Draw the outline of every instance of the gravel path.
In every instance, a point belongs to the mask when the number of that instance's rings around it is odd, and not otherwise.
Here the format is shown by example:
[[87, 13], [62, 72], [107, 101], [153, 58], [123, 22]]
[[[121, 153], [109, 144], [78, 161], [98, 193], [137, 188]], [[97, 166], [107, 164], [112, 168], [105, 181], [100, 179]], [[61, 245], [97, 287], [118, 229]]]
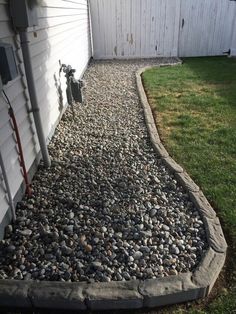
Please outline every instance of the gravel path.
[[182, 188], [157, 158], [150, 143], [137, 93], [134, 72], [142, 66], [172, 61], [165, 59], [144, 61], [116, 61], [93, 62], [85, 73], [86, 89], [86, 105], [76, 105], [76, 120], [73, 122], [70, 110], [66, 112], [50, 144], [50, 153], [53, 159], [52, 167], [47, 171], [40, 166], [33, 183], [33, 197], [29, 199], [25, 198], [18, 206], [17, 213], [18, 218], [16, 225], [7, 227], [5, 240], [0, 242], [0, 278], [75, 281], [101, 281], [155, 278], [159, 276], [167, 276], [194, 269], [198, 263], [206, 247], [205, 233], [202, 221], [197, 211]]

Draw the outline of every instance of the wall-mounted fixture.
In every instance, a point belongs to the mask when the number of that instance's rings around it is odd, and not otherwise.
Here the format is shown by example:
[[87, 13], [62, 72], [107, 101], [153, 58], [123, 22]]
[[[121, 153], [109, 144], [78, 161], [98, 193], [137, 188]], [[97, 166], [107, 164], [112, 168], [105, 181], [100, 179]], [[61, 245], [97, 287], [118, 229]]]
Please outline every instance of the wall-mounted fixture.
[[5, 85], [6, 84], [10, 81], [14, 79], [18, 76], [18, 72], [16, 62], [12, 45], [5, 43], [0, 43], [0, 74], [2, 79], [2, 83]]
[[13, 23], [14, 27], [17, 28], [24, 28], [33, 27], [38, 25], [37, 10], [37, 1], [31, 0], [11, 0], [10, 3], [10, 10]]

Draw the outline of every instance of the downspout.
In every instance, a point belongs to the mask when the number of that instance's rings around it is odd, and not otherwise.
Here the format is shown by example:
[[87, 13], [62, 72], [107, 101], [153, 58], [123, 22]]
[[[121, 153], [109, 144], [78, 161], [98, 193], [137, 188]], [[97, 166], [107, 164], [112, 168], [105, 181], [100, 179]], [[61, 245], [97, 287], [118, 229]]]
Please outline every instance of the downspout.
[[12, 215], [13, 222], [17, 221], [16, 220], [15, 208], [13, 198], [12, 196], [10, 187], [6, 171], [1, 151], [0, 152], [0, 166], [2, 170], [3, 179], [5, 184], [6, 190], [8, 197], [8, 199]]
[[45, 167], [50, 167], [51, 163], [50, 157], [48, 151], [46, 141], [44, 134], [43, 129], [40, 113], [40, 109], [38, 103], [35, 84], [33, 74], [32, 64], [30, 54], [30, 50], [29, 43], [28, 34], [26, 29], [20, 29], [19, 32], [20, 38], [23, 57], [24, 64], [26, 76], [28, 88], [30, 98], [34, 120], [36, 128], [38, 138], [41, 151], [44, 164]]
[[90, 0], [87, 1], [88, 8], [88, 12], [89, 26], [90, 43], [91, 56], [93, 59], [94, 53], [93, 37], [92, 27], [92, 23], [91, 10], [91, 5]]

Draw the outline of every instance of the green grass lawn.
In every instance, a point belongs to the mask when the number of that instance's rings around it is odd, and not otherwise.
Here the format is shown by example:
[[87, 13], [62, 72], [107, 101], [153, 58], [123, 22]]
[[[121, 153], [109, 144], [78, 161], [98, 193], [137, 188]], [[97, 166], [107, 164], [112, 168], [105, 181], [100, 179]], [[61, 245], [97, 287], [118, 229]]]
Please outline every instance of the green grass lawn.
[[221, 220], [229, 246], [229, 258], [225, 275], [227, 283], [224, 290], [224, 296], [219, 296], [207, 306], [210, 313], [231, 313], [232, 309], [236, 309], [236, 292], [235, 288], [236, 266], [236, 146], [236, 59], [231, 59], [224, 57], [212, 57], [208, 58], [188, 58], [183, 60], [183, 66], [155, 68], [147, 71], [143, 74], [143, 81], [146, 92], [155, 117], [159, 132], [162, 140], [169, 153], [178, 163], [182, 165], [194, 180], [201, 188], [216, 211]]

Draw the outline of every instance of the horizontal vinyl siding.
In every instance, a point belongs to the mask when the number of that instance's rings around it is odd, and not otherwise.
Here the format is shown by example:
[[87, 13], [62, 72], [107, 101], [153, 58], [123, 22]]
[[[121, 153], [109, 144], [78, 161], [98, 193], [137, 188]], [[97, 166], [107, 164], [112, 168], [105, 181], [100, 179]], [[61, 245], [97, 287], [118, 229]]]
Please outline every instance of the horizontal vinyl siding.
[[[34, 29], [29, 29], [28, 37], [29, 35], [31, 58], [34, 77], [42, 120], [44, 132], [47, 139], [51, 135], [60, 116], [58, 92], [55, 84], [60, 84], [63, 91], [63, 107], [67, 102], [65, 90], [67, 88], [63, 72], [59, 78], [59, 59], [63, 63], [69, 64], [76, 69], [76, 77], [79, 78], [82, 74], [91, 56], [89, 26], [88, 5], [87, 0], [70, 1], [62, 0], [44, 0], [38, 8], [39, 25]], [[17, 58], [17, 63], [19, 71], [19, 76], [4, 87], [15, 113], [23, 148], [26, 166], [29, 171], [39, 152], [39, 146], [34, 125], [32, 113], [29, 113], [30, 105], [24, 68], [22, 53], [19, 42], [19, 36], [16, 37], [13, 32], [8, 14], [8, 3], [4, 0], [0, 0], [0, 40], [4, 42], [12, 45]], [[13, 197], [16, 195], [23, 181], [16, 142], [8, 112], [8, 107], [2, 96], [0, 96], [0, 147], [4, 161], [5, 166]], [[0, 224], [9, 206], [4, 184], [0, 168]]]
[[[12, 44], [15, 54], [19, 73], [18, 77], [3, 87], [11, 103], [14, 110], [21, 138], [27, 170], [29, 170], [35, 159], [38, 148], [37, 140], [34, 136], [33, 118], [28, 115], [28, 108], [30, 108], [30, 104], [28, 103], [25, 79], [20, 75], [24, 73], [24, 71], [22, 60], [22, 54], [19, 45], [19, 37], [16, 37], [12, 30], [8, 14], [8, 9], [7, 2], [0, 0], [0, 42]], [[8, 114], [8, 106], [0, 93], [0, 147], [10, 186], [12, 196], [14, 197], [18, 191], [23, 181], [17, 150], [17, 146], [14, 133], [12, 127], [11, 121]], [[9, 206], [1, 171], [0, 168], [0, 224]]]
[[91, 56], [89, 26], [88, 5], [86, 0], [71, 1], [55, 0], [43, 2], [38, 13], [39, 19], [39, 23], [34, 32], [29, 32], [30, 48], [35, 83], [37, 90], [37, 95], [41, 112], [45, 136], [49, 138], [60, 115], [58, 93], [56, 83], [61, 85], [63, 93], [63, 107], [67, 102], [65, 90], [66, 90], [66, 82], [63, 72], [59, 77], [59, 59], [62, 63], [69, 64], [76, 69], [76, 77], [79, 78], [82, 74]]
[[[38, 27], [29, 30], [28, 34], [30, 43], [30, 51], [34, 77], [45, 136], [48, 138], [51, 134], [60, 116], [58, 97], [58, 92], [56, 86], [60, 82], [63, 93], [63, 105], [65, 106], [67, 102], [65, 90], [67, 88], [63, 72], [59, 78], [59, 59], [63, 63], [69, 64], [76, 69], [76, 78], [81, 76], [91, 56], [89, 26], [88, 5], [87, 0], [70, 1], [64, 0], [44, 0], [38, 8]], [[8, 3], [4, 0], [0, 0], [0, 40], [13, 46], [14, 51], [17, 57], [17, 61], [19, 72], [19, 76], [5, 86], [5, 90], [12, 105], [15, 113], [23, 148], [26, 166], [28, 171], [39, 153], [39, 148], [32, 114], [28, 113], [30, 108], [29, 97], [23, 62], [22, 52], [19, 46], [19, 36], [14, 36], [8, 14]], [[23, 181], [17, 150], [16, 142], [8, 112], [7, 104], [0, 95], [0, 146], [13, 197], [15, 196]], [[4, 184], [0, 168], [0, 224], [9, 206]]]

